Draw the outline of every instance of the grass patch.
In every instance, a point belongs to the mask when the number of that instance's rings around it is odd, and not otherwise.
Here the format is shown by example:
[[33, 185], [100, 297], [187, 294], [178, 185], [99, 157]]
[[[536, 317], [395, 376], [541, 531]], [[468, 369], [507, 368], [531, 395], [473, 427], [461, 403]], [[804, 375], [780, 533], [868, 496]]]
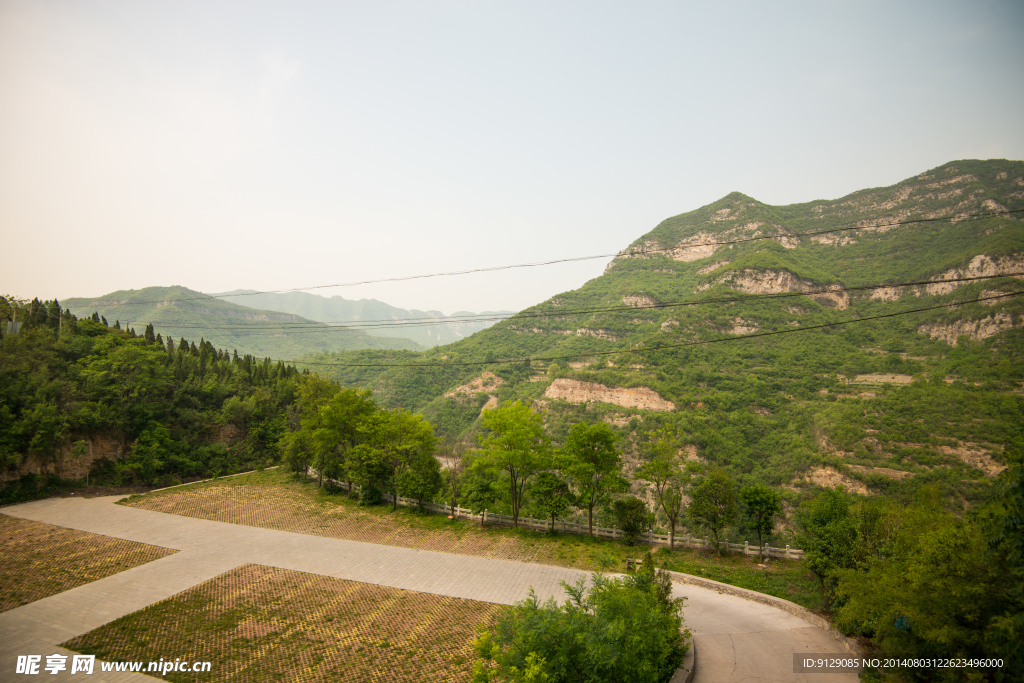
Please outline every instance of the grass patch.
[[20, 606], [120, 572], [176, 552], [175, 550], [68, 529], [39, 522], [0, 515], [0, 613]]
[[[393, 512], [389, 506], [361, 506], [343, 492], [330, 493], [316, 486], [315, 482], [274, 470], [192, 485], [132, 498], [120, 504], [161, 512], [272, 529], [402, 547], [574, 568], [589, 571], [624, 571], [626, 557], [638, 557], [649, 549], [645, 546], [629, 547], [619, 542], [582, 535], [557, 533], [494, 526], [480, 527], [477, 521], [447, 519], [446, 515], [422, 513], [402, 506]], [[754, 557], [726, 553], [720, 558], [703, 550], [661, 548], [655, 553], [658, 565], [671, 570], [692, 574], [787, 599], [819, 612], [825, 603], [819, 586], [801, 560], [770, 560], [766, 569], [758, 567]]]
[[62, 646], [107, 660], [156, 661], [163, 657], [212, 662], [210, 673], [167, 673], [167, 681], [287, 680], [329, 681], [364, 681], [382, 679], [393, 681], [469, 681], [473, 655], [471, 644], [478, 627], [493, 627], [502, 605], [403, 590], [258, 565], [243, 565], [204, 583], [66, 642]]

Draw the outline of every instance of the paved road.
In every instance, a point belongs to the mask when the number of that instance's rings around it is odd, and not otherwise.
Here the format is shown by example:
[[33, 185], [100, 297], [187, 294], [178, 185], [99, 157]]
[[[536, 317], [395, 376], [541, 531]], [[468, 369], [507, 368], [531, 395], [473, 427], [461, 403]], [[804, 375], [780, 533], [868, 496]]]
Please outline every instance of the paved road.
[[[523, 599], [531, 585], [541, 599], [565, 597], [559, 581], [573, 582], [585, 573], [572, 569], [394, 547], [292, 533], [191, 518], [114, 505], [120, 497], [49, 499], [1, 509], [3, 514], [179, 550], [175, 554], [0, 614], [0, 682], [23, 678], [14, 674], [16, 655], [64, 653], [55, 645], [210, 579], [246, 562], [430, 593], [507, 604]], [[842, 648], [829, 634], [784, 611], [700, 587], [677, 585], [674, 594], [687, 597], [686, 622], [693, 631], [697, 655], [696, 683], [794, 681], [824, 683], [857, 681], [856, 675], [793, 674], [792, 653], [841, 653]], [[153, 681], [137, 674], [116, 674], [103, 680], [98, 672], [92, 676], [66, 676], [67, 680]], [[45, 674], [47, 680], [65, 680], [65, 676]]]

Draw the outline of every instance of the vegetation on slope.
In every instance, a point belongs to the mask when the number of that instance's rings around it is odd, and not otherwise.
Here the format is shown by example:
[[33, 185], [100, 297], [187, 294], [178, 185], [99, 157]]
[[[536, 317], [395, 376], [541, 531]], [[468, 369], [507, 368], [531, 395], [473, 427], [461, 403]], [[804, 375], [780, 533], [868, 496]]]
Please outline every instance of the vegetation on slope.
[[[339, 296], [326, 297], [305, 292], [269, 293], [258, 293], [251, 290], [237, 290], [217, 295], [221, 300], [249, 307], [294, 314], [310, 320], [328, 323], [349, 323], [363, 321], [386, 321], [397, 324], [367, 327], [365, 332], [371, 336], [407, 339], [427, 348], [460, 340], [490, 326], [493, 321], [473, 319], [483, 317], [513, 315], [512, 311], [485, 311], [479, 314], [459, 310], [448, 316], [437, 310], [426, 311], [402, 309], [374, 299], [349, 300]], [[422, 324], [432, 319], [448, 321], [432, 324]], [[398, 324], [402, 321], [411, 321], [406, 325]]]
[[359, 349], [422, 349], [420, 345], [407, 338], [381, 338], [357, 330], [329, 329], [316, 321], [290, 314], [252, 308], [216, 298], [179, 286], [116, 291], [97, 298], [74, 298], [65, 300], [62, 304], [78, 317], [86, 317], [96, 312], [111, 323], [120, 322], [122, 327], [140, 329], [151, 323], [157, 332], [168, 338], [201, 338], [211, 342], [215, 347], [261, 358], [290, 359], [305, 353]]
[[93, 464], [92, 483], [114, 485], [171, 483], [185, 479], [249, 470], [277, 457], [277, 441], [285, 431], [298, 373], [294, 367], [216, 349], [208, 342], [164, 341], [148, 328], [143, 336], [90, 319], [79, 320], [55, 301], [22, 303], [0, 298], [0, 320], [11, 320], [16, 305], [20, 331], [0, 338], [0, 464], [16, 480], [19, 469], [33, 457], [47, 477], [30, 474], [2, 489], [4, 501], [45, 494], [46, 479], [58, 476], [58, 467], [87, 455], [86, 441], [96, 438], [115, 443], [122, 458], [104, 458]]

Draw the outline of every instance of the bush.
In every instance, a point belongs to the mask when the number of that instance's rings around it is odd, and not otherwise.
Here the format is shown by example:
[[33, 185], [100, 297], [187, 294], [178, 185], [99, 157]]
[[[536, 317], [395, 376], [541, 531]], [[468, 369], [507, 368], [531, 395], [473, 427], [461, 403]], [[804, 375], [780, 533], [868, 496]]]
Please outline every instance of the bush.
[[645, 563], [645, 570], [634, 577], [611, 579], [598, 574], [592, 577], [593, 587], [587, 592], [582, 578], [573, 586], [562, 583], [570, 598], [560, 607], [553, 598], [541, 605], [531, 589], [529, 598], [513, 606], [502, 616], [494, 633], [483, 632], [473, 645], [480, 658], [474, 665], [473, 683], [487, 683], [495, 680], [594, 683], [609, 681], [660, 683], [670, 679], [688, 648], [689, 631], [683, 629], [682, 607], [684, 599], [672, 599], [655, 573], [652, 564]]
[[359, 505], [366, 506], [371, 506], [380, 504], [382, 501], [382, 495], [379, 489], [370, 485], [365, 485], [360, 489], [359, 500]]
[[653, 528], [654, 520], [654, 515], [647, 506], [646, 502], [635, 497], [626, 497], [615, 501], [612, 506], [618, 527], [622, 530], [627, 545], [634, 545], [641, 535]]

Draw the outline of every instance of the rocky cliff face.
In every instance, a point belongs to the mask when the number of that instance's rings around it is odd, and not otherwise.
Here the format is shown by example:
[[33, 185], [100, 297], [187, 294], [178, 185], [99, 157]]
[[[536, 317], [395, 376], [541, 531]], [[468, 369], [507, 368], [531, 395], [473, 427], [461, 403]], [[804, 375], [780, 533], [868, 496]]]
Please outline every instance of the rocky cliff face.
[[987, 338], [1014, 327], [1019, 327], [1024, 323], [1024, 319], [1019, 319], [1015, 325], [1012, 315], [1007, 312], [1000, 312], [978, 320], [963, 320], [950, 324], [927, 324], [920, 327], [918, 332], [943, 341], [952, 346], [957, 346], [959, 337], [965, 336], [972, 340], [978, 340]]
[[124, 447], [120, 438], [114, 435], [96, 435], [74, 443], [65, 444], [57, 458], [46, 458], [36, 455], [28, 455], [16, 470], [0, 469], [0, 484], [15, 481], [29, 474], [43, 475], [54, 474], [65, 480], [80, 480], [85, 478], [94, 463], [103, 459], [116, 461], [124, 457]]
[[655, 392], [646, 388], [610, 388], [601, 384], [583, 382], [559, 377], [545, 390], [544, 397], [552, 399], [561, 399], [574, 403], [601, 402], [645, 410], [664, 411], [671, 411], [675, 409], [675, 404], [662, 398]]

